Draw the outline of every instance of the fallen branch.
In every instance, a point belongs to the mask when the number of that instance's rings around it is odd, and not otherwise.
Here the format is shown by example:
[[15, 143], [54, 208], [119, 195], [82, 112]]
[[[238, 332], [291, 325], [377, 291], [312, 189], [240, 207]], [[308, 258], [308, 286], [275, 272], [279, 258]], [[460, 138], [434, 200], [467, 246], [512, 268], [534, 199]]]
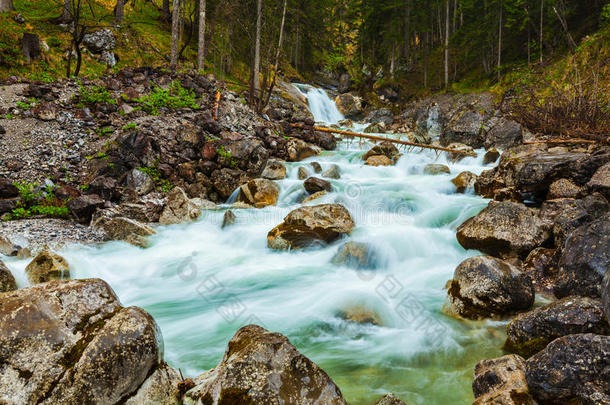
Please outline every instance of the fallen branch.
[[560, 144], [579, 143], [583, 143], [594, 144], [599, 142], [595, 140], [583, 139], [550, 139], [548, 140], [525, 141], [524, 140], [523, 144], [543, 144], [547, 143], [554, 144]]
[[302, 124], [290, 123], [290, 126], [297, 128], [309, 129], [310, 128], [316, 131], [343, 135], [353, 137], [357, 137], [380, 141], [386, 141], [398, 144], [422, 148], [448, 152], [458, 154], [468, 154], [468, 151], [454, 149], [431, 145], [422, 144], [413, 142], [366, 134], [349, 131], [317, 126], [309, 126]]

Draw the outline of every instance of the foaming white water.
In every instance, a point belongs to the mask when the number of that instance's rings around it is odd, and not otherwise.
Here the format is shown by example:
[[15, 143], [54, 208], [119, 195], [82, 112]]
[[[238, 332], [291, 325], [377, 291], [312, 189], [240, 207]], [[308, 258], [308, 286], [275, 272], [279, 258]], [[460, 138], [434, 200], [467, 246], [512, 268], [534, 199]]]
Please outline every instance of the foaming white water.
[[318, 88], [304, 84], [295, 84], [295, 86], [307, 99], [310, 110], [314, 116], [316, 122], [323, 122], [327, 124], [336, 124], [345, 118], [338, 109], [334, 101], [330, 99], [330, 98], [324, 89]]
[[[462, 323], [441, 313], [447, 292], [443, 288], [460, 262], [474, 253], [464, 251], [455, 240], [455, 228], [483, 208], [487, 202], [472, 194], [455, 194], [451, 179], [461, 171], [468, 170], [478, 174], [483, 170], [482, 155], [453, 164], [431, 152], [405, 152], [395, 167], [372, 167], [363, 165], [359, 142], [341, 142], [337, 150], [300, 163], [287, 163], [288, 177], [281, 181], [278, 206], [261, 209], [235, 210], [237, 224], [225, 229], [219, 228], [226, 208], [206, 212], [194, 223], [159, 227], [148, 249], [140, 249], [121, 242], [112, 242], [97, 246], [69, 246], [60, 253], [69, 261], [74, 278], [100, 277], [110, 283], [124, 304], [141, 306], [150, 312], [159, 324], [165, 340], [165, 356], [170, 364], [192, 377], [216, 365], [223, 355], [227, 342], [241, 325], [257, 323], [288, 336], [293, 344], [329, 373], [351, 404], [370, 404], [380, 395], [392, 391], [408, 403], [427, 404], [472, 403], [470, 384], [473, 365], [482, 358], [500, 355], [501, 336], [495, 323]], [[298, 166], [306, 166], [311, 173], [310, 161], [319, 161], [324, 171], [333, 164], [339, 165], [341, 179], [330, 179], [334, 191], [309, 204], [340, 203], [348, 208], [357, 226], [350, 237], [331, 245], [301, 252], [274, 252], [266, 247], [266, 235], [289, 212], [301, 205], [296, 202], [304, 193], [302, 182], [297, 179]], [[376, 251], [376, 270], [356, 270], [330, 261], [345, 240], [365, 242]], [[376, 314], [381, 325], [360, 324], [343, 320], [340, 314], [354, 306]], [[431, 162], [447, 164], [451, 169], [451, 175], [428, 176], [423, 174], [423, 167]], [[27, 261], [3, 258], [15, 273], [21, 285], [25, 283], [24, 269]]]

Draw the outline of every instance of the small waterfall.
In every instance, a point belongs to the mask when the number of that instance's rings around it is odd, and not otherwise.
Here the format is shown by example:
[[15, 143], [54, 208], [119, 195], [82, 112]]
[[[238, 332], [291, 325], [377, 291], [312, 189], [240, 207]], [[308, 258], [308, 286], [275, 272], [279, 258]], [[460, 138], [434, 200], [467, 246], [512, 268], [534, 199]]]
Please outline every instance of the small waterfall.
[[309, 107], [313, 115], [316, 122], [323, 122], [329, 125], [332, 124], [336, 124], [345, 118], [338, 109], [334, 101], [328, 95], [325, 90], [304, 84], [295, 84], [295, 86], [299, 91], [302, 94], [307, 98]]

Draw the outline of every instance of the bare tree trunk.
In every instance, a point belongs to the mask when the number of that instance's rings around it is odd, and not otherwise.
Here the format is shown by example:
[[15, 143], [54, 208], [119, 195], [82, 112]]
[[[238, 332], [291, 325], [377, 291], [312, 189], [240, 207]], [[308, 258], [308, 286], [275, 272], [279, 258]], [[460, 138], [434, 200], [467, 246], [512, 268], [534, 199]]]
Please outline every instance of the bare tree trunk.
[[260, 61], [261, 30], [262, 26], [262, 0], [257, 0], [257, 19], [256, 28], [255, 51], [253, 71], [253, 92], [255, 97], [258, 98], [259, 96], [260, 85], [259, 83]]
[[12, 0], [0, 0], [0, 12], [4, 12], [13, 10], [14, 9], [13, 5]]
[[180, 8], [180, 0], [173, 0], [172, 20], [171, 43], [171, 47], [170, 68], [177, 68], [178, 58], [178, 52], [179, 30]]
[[556, 7], [554, 6], [553, 5], [553, 9], [565, 32], [572, 52], [576, 50], [577, 46], [570, 33], [568, 29], [567, 23], [563, 17], [558, 11]]
[[200, 10], [199, 15], [199, 27], [198, 50], [198, 70], [204, 70], [205, 48], [205, 35], [206, 13], [206, 0], [200, 0], [199, 6]]
[[392, 49], [390, 65], [390, 75], [392, 79], [394, 78], [395, 64], [395, 46], [396, 48], [395, 41], [394, 41], [392, 45]]
[[117, 2], [114, 10], [115, 18], [115, 22], [120, 25], [123, 21], [124, 17], [124, 6], [125, 0], [117, 0]]
[[450, 18], [449, 20], [450, 12], [450, 0], [446, 0], [446, 9], [445, 44], [444, 70], [445, 80], [445, 87], [448, 88], [449, 84], [449, 26]]
[[499, 4], [500, 4], [499, 19], [498, 45], [498, 49], [497, 70], [497, 77], [498, 81], [500, 81], [501, 75], [501, 65], [502, 43], [502, 36], [503, 14], [503, 4], [502, 0], [501, 0]]

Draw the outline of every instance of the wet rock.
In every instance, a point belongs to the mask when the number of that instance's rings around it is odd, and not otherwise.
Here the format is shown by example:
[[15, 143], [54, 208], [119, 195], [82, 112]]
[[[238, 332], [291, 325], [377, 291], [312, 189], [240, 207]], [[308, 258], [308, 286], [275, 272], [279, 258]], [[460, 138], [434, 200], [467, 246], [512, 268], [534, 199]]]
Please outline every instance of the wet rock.
[[441, 134], [440, 139], [441, 144], [445, 146], [451, 143], [457, 142], [476, 148], [482, 148], [485, 140], [485, 138], [482, 131], [484, 118], [483, 115], [475, 111], [466, 111], [450, 122], [445, 131]]
[[322, 150], [317, 146], [313, 145], [299, 139], [290, 138], [292, 139], [287, 143], [287, 153], [290, 161], [294, 162], [303, 160], [309, 157], [315, 156], [319, 154]]
[[194, 202], [190, 200], [184, 191], [178, 187], [174, 187], [168, 194], [166, 205], [159, 219], [159, 223], [163, 225], [174, 224], [191, 221], [197, 218], [200, 214], [200, 210]]
[[181, 396], [178, 385], [182, 381], [177, 371], [163, 363], [144, 381], [136, 393], [125, 401], [125, 405], [146, 405], [151, 404], [172, 405], [180, 403]]
[[474, 379], [472, 385], [473, 391], [475, 398], [473, 405], [532, 405], [533, 403], [528, 387], [526, 379], [526, 364], [524, 359], [517, 355], [507, 355], [499, 358], [483, 360], [476, 364], [474, 371]]
[[4, 263], [5, 262], [0, 261], [0, 293], [16, 290], [17, 288], [17, 284], [15, 279], [11, 272], [8, 268]]
[[313, 194], [321, 191], [325, 191], [330, 192], [332, 189], [331, 183], [325, 180], [315, 177], [311, 177], [304, 181], [304, 188], [309, 194]]
[[99, 208], [104, 207], [104, 200], [95, 194], [90, 194], [78, 197], [71, 200], [66, 204], [71, 216], [78, 222], [82, 224], [88, 224], [91, 220], [93, 213]]
[[240, 186], [237, 201], [251, 205], [257, 208], [261, 208], [272, 205], [276, 205], [279, 194], [279, 186], [273, 181], [260, 178], [262, 179], [254, 179], [245, 184]]
[[363, 111], [362, 100], [361, 98], [350, 93], [339, 94], [335, 99], [335, 102], [339, 110], [345, 117], [350, 119], [357, 120], [361, 119], [363, 115]]
[[105, 217], [101, 217], [92, 221], [92, 226], [103, 230], [111, 240], [123, 240], [140, 247], [147, 247], [146, 237], [156, 234], [154, 229], [135, 220], [123, 217], [115, 217], [109, 218]]
[[386, 132], [385, 129], [385, 125], [382, 123], [376, 123], [368, 125], [363, 131], [364, 133], [373, 134], [383, 134]]
[[158, 222], [161, 214], [164, 208], [164, 199], [160, 194], [152, 193], [142, 197], [133, 203], [123, 203], [117, 207], [119, 211], [119, 216], [123, 216], [144, 223], [151, 223]]
[[373, 110], [365, 117], [364, 121], [366, 122], [380, 124], [378, 123], [383, 123], [387, 127], [391, 126], [394, 122], [394, 118], [392, 111], [388, 108], [380, 108], [382, 109]]
[[451, 312], [468, 319], [476, 319], [501, 316], [529, 309], [534, 304], [534, 289], [530, 278], [513, 265], [505, 261], [489, 256], [477, 256], [465, 260], [456, 268], [453, 279], [450, 283], [448, 293]]
[[284, 222], [269, 232], [267, 238], [268, 246], [273, 249], [279, 250], [300, 249], [312, 246], [318, 244], [327, 244], [332, 242], [344, 235], [349, 234], [355, 225], [351, 216], [345, 207], [338, 204], [324, 204], [320, 205], [302, 207], [292, 211], [284, 218]]
[[396, 397], [394, 394], [391, 393], [386, 395], [377, 401], [374, 405], [406, 405], [403, 401]]
[[44, 250], [34, 258], [26, 267], [25, 271], [30, 284], [37, 284], [57, 280], [65, 280], [70, 278], [70, 272], [68, 262], [62, 257], [47, 250]]
[[394, 162], [389, 158], [383, 155], [374, 155], [368, 157], [365, 162], [365, 165], [374, 166], [374, 167], [381, 166], [389, 166], [394, 165]]
[[452, 179], [452, 183], [455, 185], [457, 193], [465, 193], [468, 189], [472, 189], [477, 178], [477, 176], [473, 173], [468, 171], [464, 171], [459, 174], [456, 178]]
[[571, 180], [567, 179], [558, 179], [549, 185], [549, 190], [547, 196], [547, 200], [559, 199], [564, 198], [576, 198], [580, 192], [581, 188], [575, 185]]
[[212, 174], [211, 179], [214, 189], [218, 194], [222, 200], [222, 202], [226, 201], [237, 188], [242, 184], [246, 183], [249, 179], [245, 172], [235, 169], [224, 168], [219, 170], [215, 170]]
[[514, 121], [504, 118], [500, 118], [487, 132], [484, 143], [485, 148], [488, 149], [493, 147], [505, 150], [511, 147], [521, 144], [523, 137], [523, 131], [521, 125]]
[[323, 190], [312, 194], [305, 198], [302, 202], [302, 204], [305, 204], [322, 197], [327, 194], [327, 191]]
[[606, 163], [596, 171], [587, 184], [587, 187], [590, 192], [599, 192], [606, 196], [606, 198], [610, 199], [610, 163]]
[[380, 316], [376, 312], [365, 307], [361, 305], [354, 306], [350, 306], [337, 312], [337, 316], [342, 319], [347, 321], [354, 322], [362, 324], [367, 324], [380, 326], [384, 324], [383, 323]]
[[477, 157], [477, 154], [472, 147], [459, 143], [451, 143], [446, 147], [457, 151], [455, 152], [449, 152], [448, 157], [449, 161], [454, 163], [462, 160], [467, 157]]
[[549, 343], [557, 338], [568, 335], [582, 333], [593, 333], [603, 335], [610, 334], [610, 326], [604, 314], [600, 300], [580, 297], [568, 297], [519, 315], [507, 326], [507, 339], [504, 347], [512, 352], [528, 357], [542, 350]]
[[533, 396], [539, 403], [567, 404], [574, 402], [584, 404], [603, 404], [610, 403], [610, 340], [610, 336], [603, 336], [591, 334], [575, 334], [559, 338], [550, 343], [541, 351], [527, 360], [526, 376], [528, 385]]
[[335, 179], [339, 179], [341, 176], [339, 167], [335, 164], [334, 163], [331, 167], [322, 173], [322, 177], [327, 178]]
[[101, 54], [105, 51], [113, 50], [116, 46], [116, 38], [112, 30], [108, 29], [103, 29], [90, 33], [84, 35], [82, 44], [90, 51], [94, 54]]
[[390, 159], [390, 160], [394, 162], [400, 157], [400, 153], [393, 143], [388, 141], [384, 141], [378, 145], [376, 145], [363, 155], [362, 159], [366, 161], [371, 156], [383, 155]]
[[12, 181], [6, 178], [0, 178], [0, 199], [5, 199], [18, 197], [19, 195], [19, 191]]
[[225, 229], [224, 228], [234, 224], [236, 220], [236, 217], [232, 210], [227, 210], [223, 216], [223, 220], [222, 223], [221, 228]]
[[298, 170], [298, 179], [303, 180], [309, 177], [309, 174], [306, 168], [304, 167], [299, 167]]
[[555, 249], [541, 248], [537, 248], [531, 251], [523, 263], [522, 269], [532, 280], [536, 292], [550, 298], [554, 296], [553, 291], [557, 272], [558, 256]]
[[320, 173], [322, 172], [322, 168], [320, 164], [317, 162], [310, 162], [310, 165], [313, 169], [315, 173]]
[[339, 265], [344, 265], [351, 268], [360, 269], [373, 269], [377, 268], [379, 258], [377, 252], [366, 243], [358, 242], [348, 242], [341, 246], [331, 260], [331, 263]]
[[229, 343], [222, 361], [214, 368], [194, 379], [196, 386], [185, 394], [184, 403], [189, 404], [201, 403], [278, 404], [317, 404], [340, 405], [346, 404], [339, 389], [322, 369], [302, 354], [281, 334], [269, 332], [257, 325], [249, 325], [238, 330]]
[[424, 174], [429, 175], [431, 175], [450, 174], [450, 170], [448, 166], [441, 164], [428, 164], [424, 167], [423, 172]]
[[457, 240], [466, 249], [476, 249], [493, 256], [504, 257], [516, 256], [525, 257], [531, 250], [542, 245], [550, 236], [550, 226], [529, 209], [522, 204], [507, 201], [498, 203], [493, 202], [476, 216], [469, 219], [457, 228]]
[[153, 190], [155, 185], [153, 179], [149, 175], [138, 169], [132, 169], [128, 174], [126, 178], [126, 183], [127, 187], [131, 187], [135, 190], [137, 194], [141, 196], [147, 194]]
[[559, 270], [554, 290], [557, 297], [564, 297], [572, 295], [595, 297], [601, 297], [601, 282], [606, 272], [610, 267], [610, 212], [600, 218], [588, 224], [583, 225], [574, 231], [566, 241], [559, 263]]
[[261, 175], [262, 178], [270, 180], [280, 180], [286, 178], [287, 171], [285, 166], [281, 163], [277, 161], [269, 161], [266, 166]]
[[500, 157], [500, 153], [497, 149], [493, 148], [492, 148], [485, 153], [483, 160], [483, 164], [486, 164], [484, 165], [495, 163]]

